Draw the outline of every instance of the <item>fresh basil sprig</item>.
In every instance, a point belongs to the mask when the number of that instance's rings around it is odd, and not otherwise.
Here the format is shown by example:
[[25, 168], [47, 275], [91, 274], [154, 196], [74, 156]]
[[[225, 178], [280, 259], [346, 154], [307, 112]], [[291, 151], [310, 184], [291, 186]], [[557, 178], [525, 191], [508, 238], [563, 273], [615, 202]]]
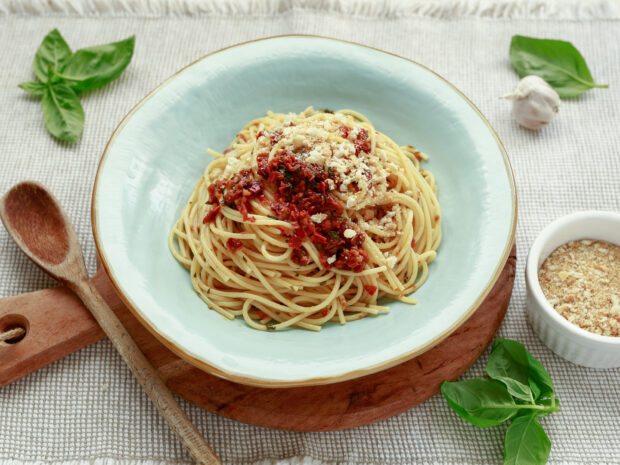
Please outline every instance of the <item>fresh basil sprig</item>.
[[476, 426], [485, 428], [498, 425], [510, 420], [511, 424], [506, 431], [504, 447], [504, 465], [542, 465], [546, 463], [550, 452], [551, 444], [538, 419], [559, 410], [559, 401], [555, 398], [552, 380], [542, 364], [530, 355], [522, 344], [509, 339], [497, 338], [494, 342], [486, 368], [487, 373], [491, 379], [474, 379], [457, 382], [443, 382], [441, 390], [451, 408], [460, 416]]
[[71, 56], [72, 53], [70, 48], [58, 30], [54, 29], [44, 38], [35, 55], [33, 63], [34, 72], [38, 80], [43, 83], [47, 82], [50, 67], [55, 70], [60, 70]]
[[68, 141], [76, 141], [81, 134], [84, 123], [84, 112], [79, 99], [75, 92], [63, 82], [57, 82], [45, 87], [42, 100], [42, 110], [45, 123], [48, 130], [53, 136], [61, 140]]
[[95, 89], [103, 86], [118, 78], [131, 60], [134, 51], [135, 37], [133, 36], [123, 41], [81, 49], [73, 53], [57, 29], [53, 29], [43, 40], [34, 57], [33, 68], [36, 80], [19, 84], [20, 88], [33, 95], [42, 98], [42, 112], [47, 129], [52, 136], [63, 141], [76, 142], [83, 131], [84, 121], [84, 112], [77, 93], [82, 91]]
[[512, 36], [510, 47], [510, 59], [513, 67], [522, 78], [531, 75], [539, 76], [552, 86], [561, 98], [568, 98], [575, 97], [592, 88], [605, 88], [609, 86], [596, 84], [581, 53], [568, 41], [533, 38], [519, 35]]

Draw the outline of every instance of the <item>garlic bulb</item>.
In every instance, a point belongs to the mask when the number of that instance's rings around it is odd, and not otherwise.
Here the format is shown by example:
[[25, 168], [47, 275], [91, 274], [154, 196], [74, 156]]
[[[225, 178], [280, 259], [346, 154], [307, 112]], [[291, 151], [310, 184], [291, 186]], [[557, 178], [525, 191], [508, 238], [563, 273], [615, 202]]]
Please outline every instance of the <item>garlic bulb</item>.
[[538, 129], [550, 123], [558, 112], [560, 103], [560, 98], [556, 91], [545, 81], [537, 76], [531, 75], [523, 78], [518, 84], [512, 93], [501, 97], [513, 100], [513, 114], [516, 120], [520, 125], [530, 129]]

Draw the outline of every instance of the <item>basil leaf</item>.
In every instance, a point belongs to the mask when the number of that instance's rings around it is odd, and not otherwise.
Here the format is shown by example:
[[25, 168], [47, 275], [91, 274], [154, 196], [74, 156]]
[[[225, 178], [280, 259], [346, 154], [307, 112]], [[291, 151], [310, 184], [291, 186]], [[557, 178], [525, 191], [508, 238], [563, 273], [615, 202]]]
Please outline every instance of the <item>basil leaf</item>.
[[526, 416], [520, 416], [512, 421], [506, 432], [504, 444], [504, 465], [542, 465], [546, 464], [549, 456], [551, 445], [550, 441], [542, 427], [537, 420], [534, 414]]
[[[553, 396], [554, 390], [552, 381], [548, 373], [539, 361], [532, 357], [522, 344], [516, 341], [500, 338], [496, 338], [493, 344], [492, 354], [497, 351], [497, 357], [503, 359], [512, 367], [510, 371], [510, 376], [514, 375], [513, 379], [521, 384], [527, 383], [534, 395], [534, 399], [538, 399]], [[489, 373], [489, 364], [487, 364], [487, 372], [490, 377], [501, 376], [501, 367], [494, 361], [490, 367], [491, 371]], [[511, 383], [514, 388], [517, 383]], [[523, 377], [526, 372], [527, 378]], [[516, 397], [520, 397], [513, 393]]]
[[57, 70], [61, 69], [71, 56], [71, 50], [57, 29], [54, 29], [44, 38], [35, 55], [33, 63], [34, 72], [37, 78], [42, 82], [47, 82], [48, 78], [48, 70], [50, 66]]
[[78, 91], [94, 89], [105, 85], [118, 78], [129, 63], [133, 55], [135, 40], [133, 36], [125, 40], [113, 43], [81, 49], [75, 52], [56, 75], [68, 81], [68, 85], [74, 90]]
[[577, 96], [593, 87], [605, 88], [609, 85], [599, 85], [595, 84], [584, 58], [576, 48], [569, 42], [558, 40], [540, 39], [516, 35], [512, 39], [510, 47], [510, 59], [513, 67], [521, 77], [532, 75], [537, 75], [546, 81], [554, 88], [561, 98], [569, 98]]
[[481, 427], [486, 427], [498, 425], [515, 416], [518, 410], [512, 397], [504, 386], [497, 381], [482, 379], [472, 379], [467, 381], [453, 382], [444, 381], [441, 386], [441, 391], [451, 408], [460, 416], [474, 425]]
[[528, 380], [529, 386], [533, 394], [535, 400], [536, 399], [540, 399], [542, 394], [542, 389], [538, 386], [534, 380], [530, 380], [528, 376]]
[[18, 84], [20, 85], [17, 86], [34, 96], [42, 96], [47, 86], [39, 81], [29, 81]]
[[503, 383], [507, 388], [510, 394], [524, 401], [534, 403], [534, 395], [528, 381], [527, 360], [523, 357], [525, 363], [520, 363], [514, 359], [508, 350], [501, 344], [496, 344], [493, 348], [488, 360], [486, 367], [486, 371], [489, 377]]
[[74, 91], [64, 83], [60, 82], [53, 84], [48, 84], [44, 92], [42, 102], [42, 110], [45, 123], [50, 134], [56, 138], [64, 141], [75, 142], [80, 136], [82, 132], [84, 124], [84, 112], [78, 97]]
[[556, 398], [546, 399], [539, 400], [535, 403], [538, 406], [546, 407], [542, 409], [526, 409], [520, 410], [514, 418], [521, 416], [525, 416], [532, 415], [536, 416], [537, 418], [541, 418], [555, 412], [560, 411], [559, 406], [559, 399]]

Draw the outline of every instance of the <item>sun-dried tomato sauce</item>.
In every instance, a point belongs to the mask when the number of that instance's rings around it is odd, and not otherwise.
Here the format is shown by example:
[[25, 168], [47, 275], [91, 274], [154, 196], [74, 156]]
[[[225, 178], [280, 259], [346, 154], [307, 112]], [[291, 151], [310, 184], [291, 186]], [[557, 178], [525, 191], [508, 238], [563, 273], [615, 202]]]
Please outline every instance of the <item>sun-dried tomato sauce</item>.
[[369, 285], [365, 285], [363, 286], [366, 291], [367, 292], [371, 295], [375, 295], [374, 294], [377, 290], [377, 286]]
[[241, 248], [243, 244], [241, 240], [232, 238], [229, 238], [226, 243], [227, 248], [232, 252], [234, 253]]
[[225, 205], [231, 208], [238, 210], [243, 216], [244, 221], [255, 222], [255, 218], [248, 216], [248, 208], [250, 200], [256, 198], [262, 201], [266, 200], [263, 193], [264, 187], [262, 182], [253, 180], [251, 171], [243, 170], [229, 179], [217, 181], [208, 186], [209, 199], [207, 204], [218, 205], [208, 213], [203, 220], [203, 224], [214, 221], [222, 206]]
[[[243, 216], [245, 221], [254, 221], [254, 217], [248, 216], [248, 208], [250, 200], [256, 198], [264, 202], [266, 199], [263, 192], [266, 184], [274, 189], [274, 201], [269, 205], [275, 217], [293, 225], [293, 230], [286, 228], [280, 228], [281, 232], [288, 237], [288, 245], [293, 249], [292, 260], [302, 266], [310, 263], [311, 258], [302, 244], [306, 239], [314, 243], [319, 251], [321, 264], [327, 269], [334, 267], [355, 272], [361, 272], [368, 262], [368, 255], [363, 249], [364, 234], [359, 232], [352, 238], [346, 238], [343, 231], [354, 228], [342, 214], [344, 210], [342, 203], [331, 193], [327, 181], [330, 177], [336, 186], [340, 184], [337, 175], [331, 175], [318, 165], [301, 161], [290, 151], [282, 150], [269, 161], [269, 153], [265, 152], [257, 155], [257, 173], [262, 180], [254, 180], [250, 171], [241, 171], [230, 179], [217, 181], [208, 187], [209, 197], [208, 203], [216, 206], [204, 218], [204, 223], [214, 220], [223, 204], [238, 210]], [[367, 131], [361, 130], [355, 141], [356, 152], [362, 151], [367, 153], [371, 150]], [[227, 247], [233, 252], [240, 248], [239, 241], [228, 240]], [[312, 222], [311, 217], [316, 214], [327, 214], [326, 218], [319, 223]], [[283, 136], [275, 130], [271, 137], [272, 147]], [[343, 125], [341, 132], [345, 127], [347, 136], [350, 129]]]
[[[362, 152], [368, 154], [371, 150], [371, 142], [368, 136], [368, 131], [365, 129], [360, 129], [353, 143], [356, 151], [356, 155], [358, 155]], [[345, 125], [344, 125], [339, 128], [343, 138], [348, 139], [350, 134], [351, 128]]]
[[[340, 201], [329, 192], [328, 173], [317, 165], [302, 162], [289, 152], [284, 150], [268, 161], [268, 153], [258, 154], [258, 174], [275, 188], [274, 201], [270, 206], [276, 218], [286, 221], [294, 225], [293, 231], [283, 228], [282, 232], [289, 237], [289, 246], [294, 249], [292, 258], [295, 263], [302, 265], [310, 263], [310, 257], [302, 244], [305, 239], [309, 239], [319, 249], [321, 264], [327, 269], [332, 267], [359, 272], [363, 270], [368, 262], [368, 256], [361, 246], [365, 237], [361, 232], [349, 239], [344, 236], [344, 231], [352, 226], [342, 215], [344, 208]], [[312, 222], [311, 216], [322, 213], [328, 215], [321, 223]], [[331, 264], [326, 261], [331, 257], [335, 257], [335, 261]]]

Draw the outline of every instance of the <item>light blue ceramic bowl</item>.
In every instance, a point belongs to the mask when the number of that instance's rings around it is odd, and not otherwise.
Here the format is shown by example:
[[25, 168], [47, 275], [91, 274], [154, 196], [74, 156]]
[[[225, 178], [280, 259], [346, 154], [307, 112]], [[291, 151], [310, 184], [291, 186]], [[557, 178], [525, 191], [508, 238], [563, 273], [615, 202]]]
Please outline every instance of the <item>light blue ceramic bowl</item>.
[[[101, 259], [117, 290], [134, 314], [167, 346], [183, 358], [205, 370], [240, 383], [277, 387], [337, 382], [382, 370], [422, 353], [449, 335], [473, 313], [495, 283], [507, 258], [514, 238], [516, 219], [515, 186], [507, 156], [496, 134], [474, 105], [448, 82], [420, 64], [368, 47], [325, 38], [302, 36], [285, 36], [245, 43], [208, 55], [175, 74], [139, 103], [119, 125], [102, 156], [93, 193], [93, 229]], [[208, 309], [192, 289], [187, 271], [175, 261], [167, 247], [168, 233], [211, 157], [204, 152], [207, 146], [222, 151], [246, 123], [270, 110], [278, 112], [298, 112], [312, 104], [315, 108], [350, 108], [365, 114], [377, 127], [401, 144], [411, 143], [432, 157], [425, 167], [435, 173], [443, 215], [443, 240], [427, 281], [417, 293], [418, 306], [390, 303], [391, 313], [343, 325], [329, 324], [319, 333], [293, 328], [282, 332], [257, 332], [239, 320], [231, 321]]]

